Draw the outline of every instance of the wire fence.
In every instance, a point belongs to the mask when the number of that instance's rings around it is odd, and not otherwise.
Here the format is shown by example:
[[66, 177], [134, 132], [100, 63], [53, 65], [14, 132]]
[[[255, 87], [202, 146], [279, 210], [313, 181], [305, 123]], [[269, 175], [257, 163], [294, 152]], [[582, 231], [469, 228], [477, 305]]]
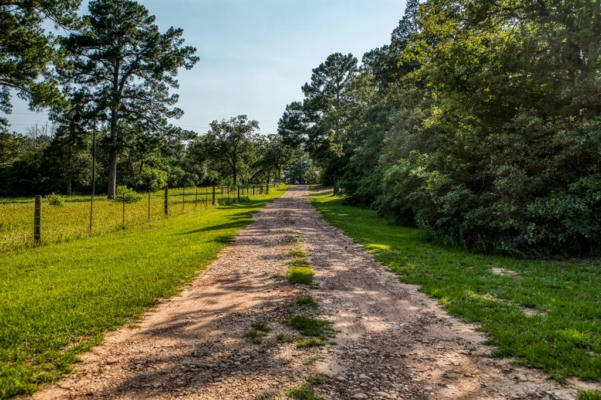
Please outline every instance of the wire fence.
[[0, 252], [6, 252], [97, 235], [185, 213], [202, 211], [211, 208], [265, 197], [271, 189], [279, 187], [278, 183], [267, 185], [247, 185], [235, 187], [222, 186], [204, 187], [169, 188], [155, 192], [139, 193], [137, 201], [111, 200], [101, 196], [94, 197], [92, 202], [92, 196], [66, 196], [62, 205], [51, 205], [49, 199], [36, 196], [34, 198], [0, 199]]

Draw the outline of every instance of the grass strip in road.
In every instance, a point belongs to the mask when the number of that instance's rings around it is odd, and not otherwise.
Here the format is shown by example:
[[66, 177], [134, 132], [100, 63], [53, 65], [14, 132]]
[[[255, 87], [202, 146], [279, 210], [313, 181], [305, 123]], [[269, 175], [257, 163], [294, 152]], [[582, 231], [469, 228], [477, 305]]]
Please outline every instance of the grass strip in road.
[[314, 273], [309, 262], [306, 257], [306, 253], [301, 249], [299, 244], [300, 238], [294, 237], [295, 248], [287, 254], [294, 259], [288, 261], [289, 267], [287, 271], [287, 278], [290, 283], [295, 284], [297, 283], [309, 285], [313, 282], [314, 277]]
[[599, 262], [583, 263], [537, 260], [481, 255], [427, 241], [423, 232], [415, 228], [399, 226], [379, 216], [371, 209], [345, 205], [342, 198], [332, 196], [330, 192], [316, 192], [311, 195], [311, 201], [329, 223], [341, 229], [375, 255], [378, 260], [399, 275], [402, 281], [421, 285], [422, 291], [436, 298], [450, 313], [470, 322], [478, 323], [483, 331], [487, 333], [491, 343], [497, 346], [495, 356], [514, 356], [520, 364], [544, 370], [557, 380], [562, 381], [571, 376], [601, 382], [601, 266]]
[[39, 383], [52, 381], [69, 371], [78, 353], [100, 342], [106, 329], [115, 329], [138, 316], [161, 299], [175, 294], [182, 285], [190, 281], [215, 258], [219, 251], [229, 243], [240, 229], [252, 222], [253, 213], [285, 192], [283, 187], [250, 201], [191, 213], [96, 237], [9, 253], [0, 254], [0, 378], [0, 398], [7, 398], [18, 394], [33, 392]]

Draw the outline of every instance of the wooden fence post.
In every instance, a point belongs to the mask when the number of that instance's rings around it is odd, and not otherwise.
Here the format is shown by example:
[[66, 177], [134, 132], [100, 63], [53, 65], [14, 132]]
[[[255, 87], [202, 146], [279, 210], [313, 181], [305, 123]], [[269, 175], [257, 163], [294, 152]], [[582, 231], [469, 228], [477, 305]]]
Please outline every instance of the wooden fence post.
[[34, 216], [34, 242], [36, 245], [40, 243], [41, 239], [41, 201], [42, 197], [40, 195], [36, 195], [35, 197]]
[[169, 214], [168, 201], [168, 186], [165, 187], [164, 198], [164, 208], [165, 216], [168, 216]]
[[212, 206], [215, 206], [216, 204], [216, 188], [214, 184], [212, 187]]

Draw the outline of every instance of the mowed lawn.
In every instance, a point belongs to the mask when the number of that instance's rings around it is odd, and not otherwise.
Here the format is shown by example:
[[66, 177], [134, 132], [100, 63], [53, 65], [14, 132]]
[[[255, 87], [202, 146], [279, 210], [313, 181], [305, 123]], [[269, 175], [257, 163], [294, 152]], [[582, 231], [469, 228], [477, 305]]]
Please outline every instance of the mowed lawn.
[[343, 230], [356, 241], [375, 254], [378, 260], [392, 269], [403, 282], [421, 285], [421, 290], [437, 299], [451, 313], [467, 321], [478, 323], [498, 349], [495, 356], [513, 356], [521, 364], [542, 369], [559, 381], [571, 376], [601, 382], [601, 264], [532, 260], [480, 255], [426, 241], [423, 232], [414, 228], [399, 226], [377, 216], [376, 212], [369, 209], [344, 205], [341, 197], [333, 197], [330, 193], [318, 192], [311, 196], [312, 203], [331, 224]]
[[172, 295], [212, 261], [221, 249], [228, 244], [238, 231], [252, 221], [252, 215], [269, 201], [283, 194], [286, 188], [282, 186], [252, 200], [215, 209], [209, 208], [100, 236], [0, 255], [0, 399], [34, 391], [39, 383], [52, 381], [69, 371], [78, 353], [100, 342], [105, 330], [117, 328], [157, 303], [158, 299]]

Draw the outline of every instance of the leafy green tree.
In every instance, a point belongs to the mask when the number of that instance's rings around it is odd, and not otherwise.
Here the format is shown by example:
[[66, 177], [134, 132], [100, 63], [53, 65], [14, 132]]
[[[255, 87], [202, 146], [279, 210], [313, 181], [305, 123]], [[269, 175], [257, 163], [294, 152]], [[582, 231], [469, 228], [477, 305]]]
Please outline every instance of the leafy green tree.
[[[12, 0], [0, 2], [0, 111], [10, 113], [12, 108], [11, 97], [11, 90], [16, 92], [18, 96], [29, 101], [30, 107], [45, 106], [61, 106], [62, 100], [56, 82], [49, 78], [49, 65], [61, 60], [55, 48], [53, 36], [44, 30], [44, 23], [49, 22], [66, 27], [74, 27], [77, 20], [76, 13], [81, 0]], [[0, 118], [0, 128], [5, 127], [7, 123], [6, 119]]]
[[346, 160], [346, 149], [348, 142], [348, 122], [351, 117], [349, 105], [351, 100], [347, 95], [348, 86], [357, 74], [357, 59], [351, 54], [334, 53], [330, 56], [312, 72], [311, 81], [305, 84], [302, 88], [305, 97], [301, 108], [299, 103], [290, 103], [279, 124], [279, 134], [283, 137], [285, 142], [294, 145], [303, 144], [305, 149], [322, 168], [325, 172], [326, 179], [333, 183], [336, 191], [338, 190], [338, 180], [342, 174], [344, 164]]
[[228, 120], [214, 121], [210, 124], [210, 129], [208, 133], [200, 139], [205, 157], [212, 161], [213, 165], [216, 166], [223, 171], [227, 171], [227, 175], [231, 176], [234, 187], [238, 184], [241, 170], [249, 166], [244, 159], [245, 154], [251, 150], [252, 146], [252, 136], [259, 128], [259, 123], [254, 120], [249, 120], [246, 115], [239, 115]]
[[70, 70], [74, 84], [88, 91], [95, 104], [95, 108], [101, 121], [105, 121], [109, 133], [108, 152], [108, 197], [114, 199], [117, 181], [117, 171], [119, 156], [125, 144], [121, 134], [125, 126], [137, 127], [136, 131], [154, 132], [161, 135], [169, 130], [168, 118], [179, 118], [183, 112], [174, 106], [179, 98], [169, 90], [178, 87], [176, 76], [179, 68], [191, 69], [198, 60], [193, 47], [183, 45], [182, 29], [170, 28], [163, 34], [155, 23], [155, 17], [150, 15], [145, 7], [132, 0], [96, 0], [89, 3], [89, 15], [84, 16], [85, 25], [81, 32], [74, 33], [63, 39], [64, 48], [70, 55]]
[[270, 181], [273, 172], [275, 173], [278, 179], [281, 179], [283, 169], [290, 161], [293, 155], [293, 149], [285, 144], [283, 138], [278, 135], [272, 134], [265, 137], [261, 146], [257, 150], [259, 154], [259, 158], [253, 165], [256, 170], [254, 177], [260, 174], [265, 175], [266, 181]]

